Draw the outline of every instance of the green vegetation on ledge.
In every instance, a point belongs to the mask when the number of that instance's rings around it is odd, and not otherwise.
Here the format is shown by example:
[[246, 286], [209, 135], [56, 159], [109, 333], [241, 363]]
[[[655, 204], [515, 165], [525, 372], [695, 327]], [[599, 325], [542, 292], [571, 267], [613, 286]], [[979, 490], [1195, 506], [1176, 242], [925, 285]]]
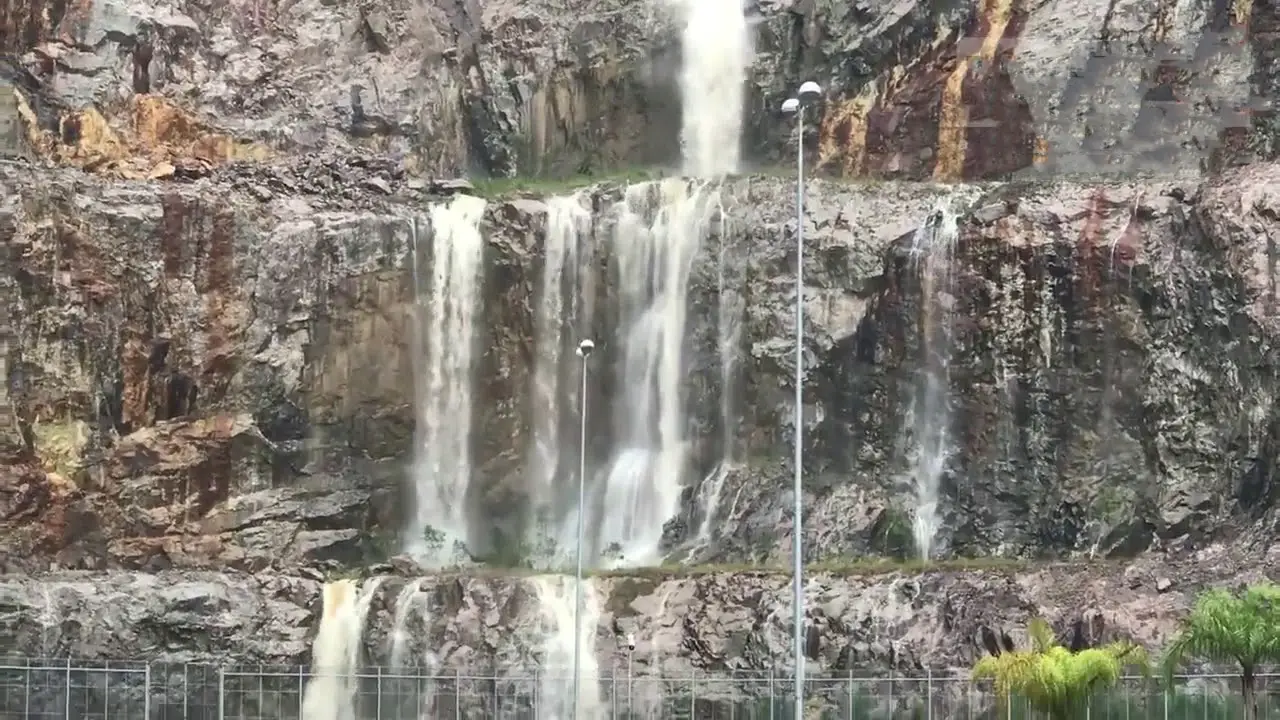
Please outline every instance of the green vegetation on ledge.
[[475, 195], [490, 199], [520, 195], [548, 196], [568, 194], [576, 190], [594, 185], [610, 183], [619, 184], [627, 184], [651, 181], [667, 176], [669, 172], [656, 168], [634, 168], [605, 174], [583, 174], [557, 178], [553, 177], [524, 176], [469, 179], [473, 186]]
[[[586, 187], [608, 184], [623, 185], [652, 181], [679, 175], [678, 171], [672, 168], [660, 167], [636, 167], [601, 173], [588, 173], [559, 177], [527, 176], [483, 178], [469, 178], [476, 196], [491, 199], [525, 195], [537, 197], [565, 195]], [[786, 166], [765, 166], [745, 170], [738, 175], [744, 177], [778, 178], [795, 179], [795, 168]], [[852, 178], [837, 177], [822, 179], [846, 185], [878, 185], [881, 181], [871, 178]]]
[[[1095, 567], [1106, 565], [1107, 561], [1046, 562], [1012, 558], [959, 558], [926, 562], [921, 560], [902, 560], [889, 558], [866, 557], [824, 561], [806, 565], [805, 574], [821, 574], [845, 577], [873, 576], [896, 573], [919, 574], [930, 572], [1020, 572], [1042, 568], [1066, 566]], [[723, 574], [749, 574], [761, 576], [790, 576], [792, 571], [790, 565], [770, 565], [743, 563], [671, 565], [584, 570], [584, 575], [598, 578], [643, 579], [658, 581]], [[434, 574], [479, 577], [521, 577], [545, 574], [573, 574], [573, 568], [536, 568], [526, 564], [512, 567], [475, 566], [440, 569]]]

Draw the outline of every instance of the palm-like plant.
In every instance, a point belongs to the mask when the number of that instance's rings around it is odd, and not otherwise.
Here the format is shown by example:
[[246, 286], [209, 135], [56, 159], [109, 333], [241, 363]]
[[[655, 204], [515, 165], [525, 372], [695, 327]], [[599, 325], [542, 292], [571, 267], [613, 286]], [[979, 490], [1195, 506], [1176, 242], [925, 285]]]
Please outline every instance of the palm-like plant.
[[1224, 589], [1208, 590], [1199, 596], [1191, 612], [1184, 620], [1179, 632], [1168, 647], [1162, 664], [1167, 681], [1171, 682], [1178, 667], [1191, 658], [1215, 662], [1237, 663], [1241, 669], [1241, 684], [1244, 707], [1243, 720], [1252, 720], [1257, 717], [1255, 693], [1256, 672], [1263, 664], [1280, 662], [1280, 585], [1266, 583], [1249, 587], [1237, 594]]
[[1145, 672], [1148, 666], [1146, 651], [1140, 646], [1124, 641], [1074, 652], [1058, 643], [1052, 630], [1044, 620], [1034, 619], [1027, 625], [1032, 647], [982, 658], [973, 669], [973, 679], [994, 681], [996, 691], [1001, 700], [1010, 701], [1015, 696], [1025, 699], [1035, 710], [1045, 713], [1053, 720], [1074, 720], [1082, 715], [1092, 693], [1115, 684], [1127, 667], [1136, 667]]

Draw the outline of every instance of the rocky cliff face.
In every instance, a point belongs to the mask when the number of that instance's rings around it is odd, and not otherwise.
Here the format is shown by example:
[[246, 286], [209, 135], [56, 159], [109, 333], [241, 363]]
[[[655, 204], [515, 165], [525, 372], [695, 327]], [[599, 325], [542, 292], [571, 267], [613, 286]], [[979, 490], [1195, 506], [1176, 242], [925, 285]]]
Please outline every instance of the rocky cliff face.
[[[342, 151], [389, 153], [426, 173], [569, 174], [668, 163], [677, 159], [679, 35], [669, 4], [634, 0], [593, 0], [587, 3], [456, 0], [435, 3], [271, 2], [255, 0], [200, 3], [151, 0], [99, 0], [89, 3], [19, 0], [0, 17], [0, 52], [10, 54], [1, 77], [20, 88], [47, 130], [66, 146], [95, 145], [101, 133], [78, 128], [83, 122], [133, 126], [137, 94], [165, 98], [215, 123], [240, 144], [182, 148], [212, 162], [243, 154], [249, 140], [286, 154]], [[778, 0], [754, 4], [756, 56], [748, 99], [747, 156], [764, 163], [779, 158], [785, 126], [772, 110], [805, 77], [824, 84], [829, 104], [811, 148], [825, 173], [944, 180], [1000, 177], [1018, 171], [1086, 173], [1182, 172], [1274, 157], [1274, 124], [1266, 104], [1276, 84], [1276, 52], [1267, 41], [1278, 19], [1269, 3], [1149, 0], [1120, 3], [1003, 0], [939, 3], [911, 0], [880, 6], [831, 0]], [[82, 153], [100, 158], [105, 151], [91, 146]]]
[[[1274, 366], [1267, 234], [1277, 172], [1257, 165], [1209, 184], [993, 186], [951, 190], [935, 186], [814, 186], [808, 236], [807, 493], [811, 559], [913, 552], [909, 523], [917, 504], [919, 421], [912, 409], [932, 354], [945, 351], [949, 368], [936, 413], [950, 437], [939, 477], [942, 552], [964, 556], [1130, 555], [1149, 549], [1191, 549], [1210, 540], [1270, 536], [1276, 495], [1270, 468]], [[324, 559], [348, 563], [388, 556], [399, 528], [414, 415], [410, 349], [414, 243], [431, 233], [424, 192], [388, 176], [393, 195], [348, 199], [268, 190], [294, 181], [280, 169], [274, 174], [183, 185], [117, 184], [48, 171], [39, 185], [11, 183], [4, 215], [10, 320], [8, 400], [18, 421], [6, 430], [6, 541], [12, 566], [259, 568], [271, 563]], [[785, 182], [765, 178], [740, 180], [726, 188], [735, 219], [725, 243], [708, 243], [699, 262], [712, 268], [726, 252], [741, 275], [744, 307], [736, 436], [742, 459], [726, 479], [710, 557], [774, 561], [785, 556], [792, 341]], [[520, 496], [531, 410], [532, 308], [547, 205], [521, 198], [489, 203], [484, 355], [477, 373], [477, 475], [487, 497]], [[952, 285], [928, 290], [910, 236], [948, 192], [967, 196], [977, 210], [962, 219], [947, 261]], [[713, 313], [694, 313], [693, 408], [715, 378], [697, 368], [718, 365]], [[673, 547], [689, 537], [705, 508], [693, 501], [669, 532]], [[930, 345], [925, 327], [942, 306], [950, 310], [947, 348]], [[693, 455], [691, 477], [704, 477], [721, 455], [709, 446]], [[720, 293], [710, 272], [695, 276], [695, 297]], [[614, 190], [601, 187], [593, 204], [606, 204]], [[611, 401], [603, 373], [599, 411]]]
[[[1123, 637], [1154, 645], [1166, 639], [1201, 584], [1255, 582], [1264, 575], [1245, 568], [1219, 546], [1180, 563], [1140, 561], [1124, 568], [1103, 563], [1025, 569], [949, 571], [856, 577], [817, 571], [809, 581], [807, 671], [816, 681], [813, 694], [834, 705], [858, 687], [884, 701], [883, 690], [870, 687], [866, 673], [897, 673], [896, 701], [909, 710], [931, 693], [939, 710], [981, 709], [987, 701], [961, 683], [965, 667], [982, 654], [1022, 643], [1026, 614], [1043, 613], [1066, 642], [1078, 646]], [[8, 575], [0, 581], [0, 626], [11, 653], [33, 657], [144, 657], [157, 661], [152, 671], [153, 705], [162, 705], [163, 689], [194, 698], [217, 695], [217, 678], [201, 664], [228, 666], [228, 703], [285, 702], [291, 717], [298, 702], [297, 664], [308, 662], [309, 641], [320, 612], [320, 581], [304, 575], [169, 572], [163, 574], [67, 573], [26, 577]], [[787, 576], [747, 572], [681, 577], [650, 574], [589, 580], [588, 602], [599, 610], [598, 623], [589, 632], [605, 700], [630, 677], [642, 698], [663, 692], [671, 703], [688, 702], [689, 694], [741, 710], [754, 698], [783, 693], [790, 662], [789, 592]], [[408, 579], [391, 574], [361, 583], [372, 596], [359, 652], [364, 663], [385, 664], [394, 643], [392, 628], [404, 630], [410, 645], [402, 650], [412, 665], [428, 661], [441, 678], [457, 674], [506, 702], [525, 696], [538, 671], [546, 609], [537, 600], [538, 578], [526, 576], [438, 576]], [[235, 672], [265, 669], [281, 673], [269, 693], [237, 691]], [[403, 620], [393, 616], [408, 583], [420, 589], [419, 600]], [[778, 687], [768, 688], [763, 668], [771, 668]], [[1275, 563], [1275, 551], [1260, 560]]]
[[[297, 661], [323, 576], [273, 573], [377, 564], [398, 551], [415, 423], [412, 332], [421, 315], [414, 276], [429, 264], [433, 207], [460, 189], [453, 176], [604, 174], [671, 164], [679, 120], [673, 19], [647, 2], [283, 3], [17, 0], [0, 10], [0, 376], [0, 552], [15, 648], [35, 653], [29, 622], [45, 581], [70, 610], [145, 595], [120, 646], [53, 632], [58, 653], [145, 653], [160, 640], [142, 636], [194, 597], [230, 624], [225, 647], [248, 658]], [[1271, 112], [1276, 14], [1266, 3], [1009, 1], [871, 5], [816, 0], [759, 3], [745, 149], [759, 167], [784, 158], [787, 127], [771, 110], [800, 79], [815, 77], [828, 93], [809, 151], [825, 179], [812, 182], [806, 221], [805, 500], [809, 560], [916, 553], [921, 482], [937, 504], [934, 555], [1042, 558], [1259, 556], [1277, 535], [1275, 247], [1280, 195]], [[692, 442], [683, 509], [666, 528], [673, 559], [777, 564], [788, 554], [794, 353], [793, 184], [769, 173], [731, 179], [720, 189], [729, 220], [713, 228], [693, 262], [686, 368]], [[490, 198], [483, 220], [485, 270], [474, 379], [475, 513], [487, 518], [472, 550], [493, 557], [519, 528], [508, 511], [527, 500], [537, 300], [554, 187]], [[818, 642], [825, 667], [967, 661], [975, 632], [998, 634], [1023, 611], [1084, 606], [1048, 592], [1064, 570], [1041, 569], [1013, 578], [950, 574], [868, 580], [818, 576], [835, 640]], [[707, 598], [706, 624], [773, 620], [780, 579], [715, 577], [626, 590], [637, 578], [601, 580], [607, 626], [632, 612], [666, 621], [689, 614], [653, 597]], [[729, 654], [769, 662], [783, 650], [762, 631], [706, 632], [682, 657], [699, 669], [732, 669]], [[1090, 598], [1131, 597], [1134, 617], [1167, 619], [1177, 604], [1101, 571]], [[616, 346], [609, 253], [588, 267], [600, 312], [577, 330]], [[502, 606], [521, 592], [515, 580], [435, 580], [455, 601]], [[619, 185], [604, 181], [579, 196], [596, 221], [586, 243], [605, 249]], [[496, 628], [469, 621], [449, 628], [482, 658], [504, 659]], [[726, 376], [718, 322], [730, 294], [742, 322]], [[704, 479], [723, 458], [725, 441], [734, 447], [711, 521]], [[606, 372], [592, 382], [592, 417], [601, 417], [619, 388]], [[112, 573], [31, 580], [16, 574], [53, 569]], [[1249, 572], [1238, 566], [1220, 578], [1189, 573], [1180, 589]], [[885, 648], [857, 627], [919, 643]], [[937, 623], [962, 643], [924, 641]], [[156, 630], [176, 646], [200, 642], [176, 630]], [[607, 430], [592, 428], [591, 453], [610, 443]], [[1000, 614], [955, 624], [968, 609]], [[1207, 178], [1199, 172], [1263, 160]], [[1117, 633], [1156, 633], [1122, 621]]]

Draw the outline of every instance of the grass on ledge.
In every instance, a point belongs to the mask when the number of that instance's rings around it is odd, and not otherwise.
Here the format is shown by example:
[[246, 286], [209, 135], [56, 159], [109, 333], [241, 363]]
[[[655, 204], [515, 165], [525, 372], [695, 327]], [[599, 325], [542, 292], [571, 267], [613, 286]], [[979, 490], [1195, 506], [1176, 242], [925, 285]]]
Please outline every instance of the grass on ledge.
[[[961, 558], [933, 561], [928, 563], [918, 560], [901, 560], [886, 558], [855, 558], [825, 561], [806, 565], [805, 574], [822, 574], [846, 577], [863, 577], [895, 573], [916, 574], [928, 572], [968, 572], [991, 571], [1015, 572], [1056, 565], [1102, 564], [1102, 560], [1085, 563], [1065, 561], [1060, 562], [991, 557], [981, 558]], [[603, 578], [642, 578], [656, 581], [726, 574], [746, 574], [760, 576], [791, 576], [791, 566], [728, 563], [724, 564], [678, 565], [585, 570], [584, 576]], [[573, 569], [539, 569], [524, 567], [471, 566], [438, 570], [432, 574], [469, 577], [524, 577], [536, 575], [558, 574], [573, 575]]]
[[[487, 178], [468, 178], [474, 189], [473, 194], [488, 199], [521, 196], [543, 197], [568, 194], [580, 189], [594, 185], [613, 184], [625, 185], [657, 180], [666, 177], [675, 177], [680, 174], [674, 168], [654, 167], [638, 167], [597, 174], [584, 174], [565, 177], [548, 177], [526, 176]], [[766, 177], [795, 179], [795, 168], [786, 166], [762, 166], [741, 171], [736, 177]], [[852, 185], [877, 185], [884, 181], [875, 178], [865, 177], [848, 178], [840, 177], [813, 177], [809, 179]]]
[[530, 195], [539, 197], [568, 194], [576, 190], [594, 185], [607, 183], [622, 184], [640, 183], [661, 178], [667, 173], [658, 168], [633, 168], [602, 174], [583, 174], [557, 178], [551, 177], [524, 176], [469, 179], [473, 186], [475, 195], [489, 199], [514, 196]]
[[[827, 574], [841, 576], [866, 576], [893, 573], [916, 574], [931, 571], [1022, 570], [1033, 564], [1024, 560], [992, 557], [988, 558], [940, 560], [927, 563], [920, 560], [904, 560], [888, 558], [866, 557], [830, 560], [808, 564], [805, 568], [806, 574]], [[591, 575], [597, 577], [647, 577], [657, 579], [692, 577], [721, 574], [792, 575], [791, 565], [782, 566], [739, 563], [686, 566], [675, 565], [591, 571]]]

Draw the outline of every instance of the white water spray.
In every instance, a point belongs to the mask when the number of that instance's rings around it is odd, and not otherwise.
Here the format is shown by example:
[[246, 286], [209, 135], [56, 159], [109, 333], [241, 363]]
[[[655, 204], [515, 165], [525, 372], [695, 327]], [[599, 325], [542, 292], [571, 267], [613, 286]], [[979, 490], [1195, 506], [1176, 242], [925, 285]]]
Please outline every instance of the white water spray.
[[383, 578], [375, 578], [365, 582], [364, 588], [359, 588], [353, 580], [343, 580], [326, 584], [323, 593], [323, 613], [313, 647], [312, 676], [305, 689], [302, 708], [302, 720], [355, 720], [357, 713], [355, 704], [361, 643], [366, 616]]
[[685, 24], [682, 37], [683, 63], [680, 76], [682, 99], [682, 128], [681, 137], [685, 174], [696, 177], [713, 177], [737, 172], [740, 161], [744, 103], [747, 72], [752, 60], [751, 36], [742, 0], [685, 0], [683, 7]]
[[41, 658], [55, 657], [58, 641], [58, 630], [61, 620], [54, 596], [47, 583], [41, 583], [41, 589], [43, 600], [43, 607], [38, 619], [41, 631]]
[[414, 270], [418, 304], [417, 326], [423, 331], [415, 350], [417, 430], [413, 477], [415, 489], [416, 510], [408, 532], [407, 548], [421, 560], [447, 565], [457, 560], [457, 545], [468, 542], [466, 497], [471, 475], [470, 444], [473, 350], [479, 314], [484, 244], [479, 226], [486, 204], [483, 199], [460, 194], [449, 203], [431, 209], [432, 240], [429, 283], [422, 283], [416, 236]]
[[[545, 575], [532, 578], [535, 592], [543, 612], [544, 656], [539, 690], [540, 716], [546, 720], [569, 720], [573, 706], [573, 682], [575, 578], [564, 575]], [[605, 707], [600, 698], [600, 680], [598, 663], [594, 650], [594, 639], [600, 616], [600, 599], [592, 583], [584, 580], [582, 612], [579, 622], [582, 629], [578, 641], [580, 663], [579, 670], [579, 700], [577, 717], [591, 719], [605, 717]]]
[[727, 215], [721, 206], [718, 211], [721, 225], [717, 280], [718, 314], [718, 339], [717, 346], [721, 361], [720, 378], [721, 461], [698, 486], [698, 505], [702, 513], [689, 557], [693, 558], [696, 554], [710, 545], [717, 525], [716, 520], [727, 478], [736, 467], [736, 446], [737, 424], [734, 403], [734, 381], [744, 308], [744, 304], [740, 292], [734, 289], [729, 282], [731, 259], [728, 252], [728, 239], [733, 234], [728, 225]]
[[535, 316], [535, 346], [538, 351], [533, 380], [533, 441], [530, 487], [536, 516], [530, 539], [530, 546], [541, 552], [547, 528], [542, 524], [563, 520], [551, 517], [566, 497], [559, 492], [572, 484], [556, 482], [563, 475], [565, 480], [576, 478], [577, 465], [562, 472], [561, 422], [567, 417], [564, 404], [569, 401], [577, 409], [579, 386], [576, 373], [568, 373], [564, 360], [572, 354], [566, 352], [566, 343], [577, 343], [572, 336], [580, 314], [585, 286], [585, 242], [591, 238], [592, 217], [577, 193], [571, 196], [551, 198], [548, 202], [548, 230], [545, 244], [539, 302]]
[[912, 246], [913, 267], [919, 271], [920, 333], [921, 368], [915, 397], [909, 411], [908, 424], [915, 440], [911, 476], [915, 492], [913, 531], [917, 551], [925, 561], [930, 559], [939, 524], [939, 487], [950, 451], [949, 368], [952, 342], [954, 298], [952, 280], [953, 255], [958, 233], [957, 218], [947, 203], [938, 207], [915, 233]]
[[406, 661], [410, 646], [410, 638], [408, 628], [408, 621], [411, 613], [422, 594], [421, 589], [422, 580], [418, 579], [406, 583], [398, 594], [393, 609], [393, 622], [389, 639], [389, 658], [390, 666], [396, 670], [403, 670], [407, 665]]
[[[560, 521], [556, 553], [566, 561], [577, 548], [575, 532], [579, 512], [586, 513], [587, 547], [581, 549], [593, 565], [606, 557], [611, 565], [644, 565], [660, 561], [664, 525], [678, 512], [687, 455], [684, 352], [690, 271], [715, 209], [720, 209], [718, 190], [683, 179], [631, 186], [615, 208], [617, 223], [613, 239], [619, 287], [622, 359], [618, 385], [623, 396], [613, 403], [616, 444], [606, 471], [583, 479], [590, 489], [590, 507], [573, 507]], [[746, 74], [751, 60], [750, 38], [742, 0], [681, 0], [684, 16], [682, 85], [683, 111], [681, 140], [686, 176], [713, 178], [738, 171]], [[537, 343], [544, 370], [535, 372], [535, 406], [544, 414], [535, 433], [544, 497], [555, 497], [547, 488], [572, 475], [557, 470], [560, 458], [559, 407], [546, 390], [570, 386], [564, 375], [564, 306], [558, 294], [571, 240], [575, 248], [586, 234], [572, 207], [553, 206]], [[572, 674], [574, 627], [582, 628], [579, 648], [583, 692], [578, 717], [600, 717], [594, 638], [599, 611], [593, 591], [585, 600], [585, 617], [575, 618], [575, 586], [566, 578], [537, 578], [539, 603], [551, 620], [544, 644], [548, 668], [567, 667]], [[554, 720], [567, 716], [566, 694], [544, 686], [542, 698], [563, 698], [549, 716]], [[736, 338], [721, 337], [722, 347]]]
[[714, 210], [718, 208], [718, 192], [705, 184], [675, 179], [629, 187], [619, 215], [615, 238], [622, 325], [625, 330], [623, 365], [620, 380], [621, 400], [617, 405], [617, 436], [619, 443], [606, 476], [603, 506], [606, 515], [599, 524], [599, 549], [616, 565], [644, 565], [658, 562], [664, 525], [678, 510], [687, 455], [684, 346], [687, 321], [687, 299], [691, 266]]

